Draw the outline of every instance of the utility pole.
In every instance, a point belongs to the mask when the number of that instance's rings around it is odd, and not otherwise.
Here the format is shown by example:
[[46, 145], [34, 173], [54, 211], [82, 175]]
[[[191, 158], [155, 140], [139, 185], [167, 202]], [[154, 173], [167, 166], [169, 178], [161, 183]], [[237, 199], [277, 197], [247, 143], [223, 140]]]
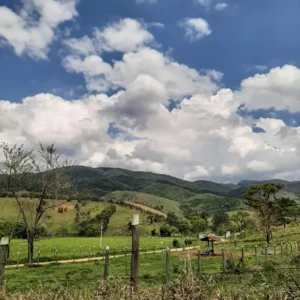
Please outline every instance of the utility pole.
[[132, 246], [131, 253], [132, 251], [131, 260], [131, 279], [130, 277], [131, 285], [131, 291], [133, 292], [137, 292], [139, 283], [139, 276], [138, 272], [139, 268], [139, 238], [137, 225], [139, 225], [139, 216], [140, 215], [136, 214], [132, 216], [131, 224], [132, 232]]
[[100, 240], [100, 250], [102, 250], [102, 244], [103, 230], [103, 222], [101, 222], [101, 227]]

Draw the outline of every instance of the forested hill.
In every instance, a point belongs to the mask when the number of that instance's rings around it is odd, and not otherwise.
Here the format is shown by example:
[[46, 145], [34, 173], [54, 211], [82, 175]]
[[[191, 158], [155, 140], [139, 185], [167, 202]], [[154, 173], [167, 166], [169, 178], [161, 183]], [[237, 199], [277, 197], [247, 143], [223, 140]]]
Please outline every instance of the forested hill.
[[284, 191], [286, 195], [297, 199], [300, 195], [300, 182], [291, 182], [280, 180], [273, 180], [260, 182], [256, 181], [243, 181], [238, 184], [223, 184], [202, 180], [191, 182], [180, 179], [167, 175], [158, 174], [147, 172], [132, 171], [123, 169], [113, 168], [93, 168], [82, 166], [75, 166], [71, 168], [71, 174], [77, 188], [87, 194], [93, 197], [102, 197], [114, 191], [133, 191], [146, 193], [174, 200], [181, 203], [185, 200], [198, 194], [209, 194], [232, 198], [241, 198], [243, 190], [252, 184], [258, 184], [268, 182], [272, 182], [281, 183], [285, 185]]

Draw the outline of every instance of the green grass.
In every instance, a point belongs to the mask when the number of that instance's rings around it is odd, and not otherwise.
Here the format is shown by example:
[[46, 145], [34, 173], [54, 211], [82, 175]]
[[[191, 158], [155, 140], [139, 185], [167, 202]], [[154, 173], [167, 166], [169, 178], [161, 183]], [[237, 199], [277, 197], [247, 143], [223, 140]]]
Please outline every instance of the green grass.
[[[86, 289], [95, 290], [103, 279], [104, 265], [104, 261], [92, 262], [83, 263], [53, 264], [46, 266], [22, 267], [15, 269], [6, 269], [5, 274], [5, 278], [7, 282], [6, 288], [8, 293], [18, 292], [23, 293], [33, 290], [53, 291], [64, 289]], [[273, 272], [274, 280], [281, 279], [275, 274], [282, 274], [288, 268], [290, 273], [296, 271], [297, 266], [291, 264], [292, 254], [283, 255], [269, 256], [267, 264], [265, 255], [258, 254], [260, 269], [257, 269], [255, 255], [248, 249], [245, 253], [245, 268], [240, 275], [236, 273], [221, 274], [223, 265], [220, 250], [217, 251], [218, 257], [201, 257], [202, 274], [208, 277], [215, 274], [219, 274], [218, 280], [221, 285], [222, 289], [241, 288], [240, 283], [249, 280], [248, 284], [259, 284], [265, 276], [262, 272], [269, 271]], [[154, 254], [140, 254], [139, 259], [139, 276], [141, 288], [159, 287], [165, 284], [166, 272], [166, 254], [163, 252]], [[190, 251], [172, 253], [170, 259], [170, 274], [173, 281], [188, 270], [190, 274], [197, 274], [198, 262], [196, 255], [197, 251], [192, 250]], [[122, 257], [110, 259], [109, 268], [109, 274], [112, 280], [121, 279], [128, 282], [130, 271], [130, 255]], [[240, 248], [235, 249], [230, 249], [226, 246], [226, 260], [233, 255], [234, 264], [238, 264], [240, 257]], [[203, 244], [201, 248], [206, 248]]]
[[[59, 236], [62, 228], [66, 229], [70, 235], [77, 235], [77, 228], [78, 224], [75, 223], [76, 210], [75, 207], [76, 201], [65, 202], [57, 201], [57, 205], [63, 203], [62, 206], [67, 208], [67, 211], [63, 213], [58, 213], [57, 209], [51, 210], [45, 216], [43, 222], [48, 234], [52, 236]], [[128, 235], [128, 224], [133, 214], [140, 214], [140, 235], [149, 235], [152, 229], [161, 227], [157, 224], [150, 225], [147, 221], [147, 215], [140, 212], [135, 209], [116, 205], [116, 213], [111, 217], [107, 232], [105, 234], [110, 236], [121, 235]], [[12, 198], [0, 198], [0, 220], [7, 220], [12, 222], [16, 222], [18, 217], [19, 211], [16, 201]], [[85, 205], [80, 208], [80, 212], [86, 212], [90, 211], [92, 217], [101, 212], [108, 204], [104, 202], [86, 202]], [[27, 215], [28, 213], [33, 210], [28, 210]]]
[[167, 213], [172, 212], [176, 214], [181, 216], [183, 214], [182, 213], [177, 202], [170, 200], [166, 198], [160, 197], [153, 195], [144, 193], [123, 191], [121, 192], [114, 192], [104, 198], [116, 201], [127, 201], [137, 203], [154, 208], [163, 206], [162, 207], [161, 211], [167, 214]]
[[[53, 290], [60, 289], [61, 287], [75, 289], [80, 289], [85, 288], [96, 289], [103, 278], [104, 266], [104, 261], [92, 262], [64, 264], [53, 264], [46, 266], [25, 267], [14, 269], [7, 269], [5, 272], [5, 278], [7, 282], [7, 292], [25, 292], [33, 290], [43, 289], [48, 291]], [[150, 285], [159, 286], [165, 284], [166, 264], [166, 256], [164, 252], [156, 254], [140, 254], [139, 261], [139, 274], [141, 287], [146, 287]], [[130, 255], [121, 258], [111, 259], [109, 266], [109, 275], [113, 278], [124, 279], [129, 279], [130, 269]], [[171, 279], [176, 279], [183, 271], [186, 264], [183, 258], [171, 254], [170, 263], [170, 267]], [[208, 273], [212, 273], [220, 271], [221, 263], [221, 259], [211, 259], [203, 258], [202, 263], [203, 269]], [[196, 272], [197, 266], [197, 259], [191, 260], [192, 269]]]
[[[103, 251], [100, 251], [100, 237], [95, 238], [87, 237], [66, 237], [64, 238], [56, 238], [42, 239], [35, 242], [35, 252], [34, 259], [36, 263], [38, 259], [38, 253], [40, 250], [40, 261], [55, 261], [56, 257], [54, 254], [57, 248], [58, 254], [57, 260], [69, 259], [73, 259], [73, 255], [75, 252], [75, 258], [84, 258], [103, 255]], [[104, 236], [102, 243], [102, 248], [109, 244], [112, 253], [122, 253], [125, 248], [127, 252], [131, 247], [131, 238], [126, 236], [122, 237], [108, 237]], [[10, 258], [10, 263], [22, 262], [26, 262], [27, 252], [27, 241], [25, 240], [13, 239], [11, 243]], [[141, 251], [159, 249], [165, 249], [166, 247], [171, 245], [174, 238], [162, 238], [158, 237], [154, 238], [150, 237], [140, 237], [140, 246], [143, 250]], [[18, 254], [20, 251], [20, 257]]]

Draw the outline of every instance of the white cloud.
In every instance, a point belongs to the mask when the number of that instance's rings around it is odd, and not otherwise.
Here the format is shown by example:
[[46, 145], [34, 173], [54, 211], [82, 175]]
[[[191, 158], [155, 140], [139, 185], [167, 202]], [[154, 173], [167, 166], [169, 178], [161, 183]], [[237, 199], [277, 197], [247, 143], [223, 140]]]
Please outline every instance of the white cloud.
[[274, 169], [274, 167], [270, 164], [267, 162], [255, 160], [251, 161], [247, 164], [247, 166], [248, 168], [254, 171], [259, 171], [257, 172], [264, 171], [269, 171]]
[[[98, 53], [99, 55], [103, 52], [113, 52], [117, 51], [122, 52], [127, 52], [136, 51], [144, 46], [154, 42], [154, 36], [147, 30], [146, 25], [134, 19], [126, 18], [108, 25], [101, 29], [97, 28], [93, 31], [92, 37], [85, 36], [77, 39], [75, 38], [69, 39], [64, 42], [67, 47], [71, 50], [73, 54], [81, 55], [85, 56]], [[160, 23], [150, 23], [150, 26], [164, 26]]]
[[136, 3], [148, 3], [153, 4], [158, 2], [158, 0], [136, 0]]
[[[5, 44], [11, 45], [17, 55], [27, 54], [33, 58], [38, 59], [46, 59], [50, 44], [55, 38], [55, 31], [60, 24], [66, 21], [71, 20], [78, 14], [75, 8], [77, 1], [75, 0], [60, 1], [50, 0], [25, 0], [24, 5], [19, 14], [4, 6], [0, 6], [0, 39], [3, 38]], [[35, 20], [35, 12], [39, 13], [39, 20]]]
[[[136, 52], [129, 52], [124, 55], [122, 61], [116, 61], [110, 68], [107, 63], [103, 63], [102, 57], [98, 57], [99, 64], [94, 65], [85, 63], [90, 57], [83, 58], [75, 55], [68, 56], [64, 59], [63, 64], [67, 70], [79, 73], [83, 73], [87, 82], [87, 86], [89, 90], [100, 91], [104, 91], [113, 88], [121, 87], [126, 89], [141, 74], [149, 75], [159, 82], [163, 83], [168, 95], [168, 99], [181, 99], [185, 96], [192, 95], [199, 92], [209, 92], [216, 91], [218, 87], [216, 83], [216, 72], [205, 72], [205, 74], [199, 74], [199, 72], [184, 65], [179, 64], [156, 50], [148, 48], [143, 48]], [[217, 80], [223, 77], [218, 73]]]
[[184, 179], [186, 180], [195, 181], [201, 179], [201, 178], [209, 176], [209, 171], [205, 168], [203, 166], [199, 165], [200, 166], [196, 166], [194, 170], [191, 172], [185, 174]]
[[245, 66], [245, 70], [249, 72], [254, 71], [263, 72], [267, 70], [268, 68], [268, 66], [266, 65], [258, 65], [246, 64]]
[[285, 65], [285, 66], [272, 69], [266, 74], [257, 74], [254, 76], [246, 79], [242, 81], [240, 90], [234, 94], [236, 98], [241, 104], [245, 104], [245, 107], [250, 110], [263, 109], [269, 109], [273, 107], [279, 110], [287, 110], [291, 112], [296, 112], [300, 111], [300, 103], [299, 99], [300, 89], [300, 69], [291, 65]]
[[185, 34], [188, 39], [192, 42], [199, 40], [211, 34], [212, 32], [209, 25], [207, 21], [201, 18], [187, 18], [179, 23], [180, 26], [185, 30]]
[[211, 4], [213, 1], [214, 0], [197, 0], [198, 3], [203, 6], [207, 8], [209, 8]]
[[238, 166], [234, 165], [222, 165], [221, 171], [223, 175], [231, 175], [238, 174], [239, 170]]
[[215, 9], [219, 11], [221, 11], [227, 8], [228, 6], [228, 4], [223, 2], [222, 3], [218, 3], [215, 5]]

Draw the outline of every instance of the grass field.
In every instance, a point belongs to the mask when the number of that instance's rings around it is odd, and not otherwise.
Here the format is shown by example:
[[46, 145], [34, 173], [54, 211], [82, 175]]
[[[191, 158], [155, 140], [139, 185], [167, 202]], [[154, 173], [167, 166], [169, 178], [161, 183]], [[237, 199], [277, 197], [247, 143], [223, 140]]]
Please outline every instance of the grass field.
[[[73, 235], [77, 233], [77, 228], [78, 224], [75, 223], [76, 209], [75, 210], [76, 201], [65, 202], [57, 201], [57, 205], [63, 203], [62, 206], [68, 210], [58, 214], [57, 208], [53, 210], [50, 210], [43, 220], [43, 225], [45, 226], [48, 233], [53, 236], [59, 235], [63, 228], [67, 230], [70, 235]], [[128, 235], [128, 224], [133, 214], [140, 213], [140, 235], [149, 235], [152, 229], [158, 229], [160, 225], [156, 224], [150, 225], [147, 221], [147, 215], [140, 212], [135, 209], [116, 205], [116, 213], [111, 217], [107, 232], [104, 234], [109, 236], [122, 235]], [[18, 206], [15, 200], [11, 198], [0, 198], [0, 220], [6, 220], [14, 222], [18, 220], [17, 219], [19, 212]], [[104, 209], [108, 204], [104, 202], [86, 202], [84, 206], [81, 207], [80, 212], [86, 212], [90, 211], [91, 217], [93, 217]]]
[[[40, 250], [40, 261], [52, 261], [64, 259], [83, 258], [98, 256], [103, 255], [103, 250], [100, 251], [100, 238], [80, 237], [67, 237], [63, 238], [58, 238], [42, 239], [35, 242], [35, 261], [38, 261], [38, 253]], [[122, 237], [118, 236], [119, 237], [103, 237], [102, 248], [109, 244], [112, 253], [121, 253], [125, 250], [128, 251], [131, 249], [131, 238], [126, 236]], [[158, 237], [154, 238], [150, 237], [140, 237], [140, 245], [141, 251], [160, 249], [164, 249], [168, 246], [171, 246], [174, 238], [162, 238]], [[15, 264], [17, 261], [22, 262], [26, 262], [27, 252], [27, 241], [25, 240], [13, 239], [11, 243], [10, 259], [10, 263]], [[58, 251], [56, 259], [56, 249]]]
[[[53, 264], [46, 266], [30, 266], [14, 269], [7, 269], [5, 272], [5, 278], [7, 282], [6, 288], [8, 293], [19, 292], [21, 293], [33, 290], [45, 290], [49, 291], [65, 289], [88, 289], [95, 290], [103, 279], [104, 261], [93, 262], [62, 264]], [[245, 256], [244, 269], [237, 273], [233, 272], [233, 268], [228, 270], [229, 274], [223, 273], [219, 279], [222, 289], [228, 289], [233, 288], [232, 283], [237, 287], [241, 288], [240, 283], [245, 283], [245, 279], [250, 280], [251, 284], [257, 284], [261, 283], [265, 275], [261, 272], [267, 271], [278, 272], [274, 274], [282, 274], [286, 272], [297, 272], [297, 265], [291, 264], [292, 258], [297, 253], [272, 256], [267, 258], [263, 255], [259, 254], [258, 259], [259, 268], [256, 264], [255, 255], [247, 250]], [[155, 254], [140, 254], [139, 265], [140, 288], [160, 287], [165, 284], [166, 272], [166, 254], [163, 252]], [[175, 280], [182, 274], [188, 273], [192, 275], [196, 275], [198, 271], [198, 267], [197, 250], [191, 250], [180, 252], [172, 252], [170, 260], [170, 276], [171, 280]], [[109, 274], [112, 280], [119, 280], [128, 281], [130, 272], [130, 255], [117, 258], [111, 258], [109, 265]], [[220, 252], [217, 252], [217, 257], [201, 257], [201, 269], [203, 275], [221, 274], [223, 270], [223, 260]], [[237, 253], [226, 251], [226, 259], [231, 258], [236, 266], [241, 256]]]
[[106, 199], [110, 199], [116, 201], [125, 201], [138, 203], [146, 206], [153, 207], [162, 207], [161, 211], [167, 214], [167, 213], [172, 212], [180, 216], [182, 216], [182, 212], [179, 207], [179, 203], [176, 202], [168, 199], [156, 196], [149, 194], [134, 192], [114, 192], [112, 193], [106, 197]]

